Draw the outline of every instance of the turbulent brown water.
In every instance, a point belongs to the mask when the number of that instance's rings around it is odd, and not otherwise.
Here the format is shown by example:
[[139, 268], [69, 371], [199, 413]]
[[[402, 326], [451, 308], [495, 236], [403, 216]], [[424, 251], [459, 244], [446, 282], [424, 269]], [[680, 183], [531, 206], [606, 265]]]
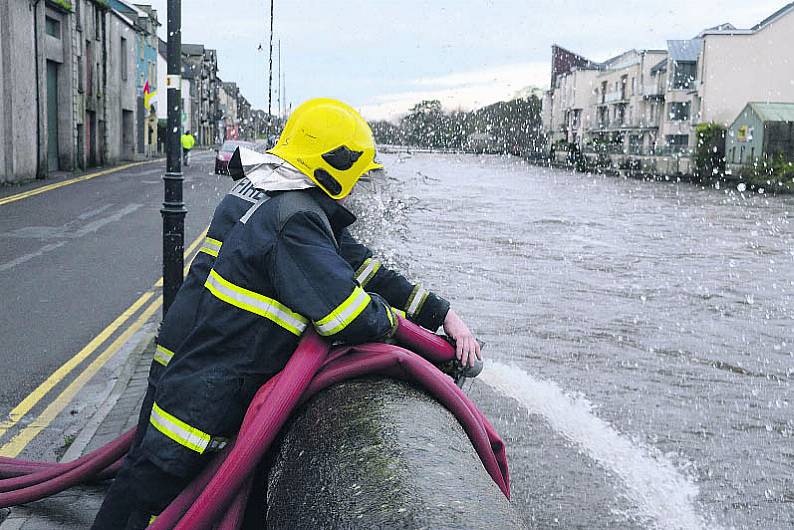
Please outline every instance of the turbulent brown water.
[[468, 389], [507, 440], [513, 481], [513, 499], [528, 524], [536, 527], [705, 528], [794, 528], [794, 288], [794, 198], [743, 194], [734, 189], [706, 189], [690, 184], [648, 182], [572, 173], [529, 165], [512, 157], [399, 153], [383, 156], [388, 171], [361, 208], [358, 235], [398, 268], [449, 299], [487, 345], [486, 373]]

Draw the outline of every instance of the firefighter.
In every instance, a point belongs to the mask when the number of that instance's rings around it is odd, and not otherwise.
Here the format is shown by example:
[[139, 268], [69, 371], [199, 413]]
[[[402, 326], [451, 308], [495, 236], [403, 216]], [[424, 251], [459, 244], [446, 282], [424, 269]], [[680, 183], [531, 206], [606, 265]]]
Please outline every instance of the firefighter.
[[[94, 528], [145, 528], [207, 463], [210, 454], [223, 448], [239, 427], [246, 409], [258, 387], [283, 368], [308, 325], [329, 340], [353, 344], [389, 338], [396, 328], [395, 310], [403, 310], [408, 318], [432, 331], [441, 326], [457, 342], [458, 356], [464, 362], [479, 357], [479, 347], [470, 331], [445, 300], [381, 265], [366, 247], [356, 242], [346, 229], [356, 218], [340, 203], [363, 174], [378, 167], [370, 128], [355, 110], [336, 100], [316, 99], [304, 103], [289, 120], [278, 144], [270, 152], [272, 161], [249, 175], [250, 183], [262, 193], [253, 205], [223, 209], [222, 205], [234, 199], [227, 195], [216, 212], [209, 234], [218, 236], [205, 241], [199, 266], [195, 264], [164, 321], [153, 366], [148, 402], [143, 405], [139, 437], [110, 489], [94, 523]], [[228, 221], [241, 214], [230, 229]]]
[[183, 151], [183, 164], [188, 167], [189, 164], [189, 154], [195, 144], [195, 139], [189, 130], [186, 130], [180, 139], [181, 144]]
[[148, 388], [144, 398], [139, 426], [133, 448], [139, 444], [144, 433], [155, 392], [157, 380], [192, 327], [198, 310], [198, 302], [206, 280], [215, 258], [220, 250], [224, 238], [238, 220], [264, 195], [264, 191], [257, 189], [248, 178], [242, 178], [235, 183], [216, 208], [206, 235], [190, 265], [188, 272], [171, 306], [162, 321], [155, 345], [155, 350], [150, 368]]

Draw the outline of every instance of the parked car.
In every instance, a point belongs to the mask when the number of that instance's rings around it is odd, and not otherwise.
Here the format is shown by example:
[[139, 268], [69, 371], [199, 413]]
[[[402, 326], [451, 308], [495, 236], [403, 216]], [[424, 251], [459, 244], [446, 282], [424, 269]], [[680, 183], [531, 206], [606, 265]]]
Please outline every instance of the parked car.
[[228, 164], [236, 148], [240, 146], [252, 149], [256, 149], [255, 144], [246, 141], [232, 140], [226, 140], [216, 153], [215, 166], [215, 174], [228, 174]]

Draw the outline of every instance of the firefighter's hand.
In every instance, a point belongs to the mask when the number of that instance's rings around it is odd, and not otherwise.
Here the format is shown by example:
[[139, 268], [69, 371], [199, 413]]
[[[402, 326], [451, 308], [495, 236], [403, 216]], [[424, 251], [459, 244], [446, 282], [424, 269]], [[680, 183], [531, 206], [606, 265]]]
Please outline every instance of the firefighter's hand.
[[467, 364], [473, 366], [476, 359], [482, 360], [480, 347], [474, 336], [467, 326], [454, 310], [449, 309], [444, 321], [443, 326], [445, 333], [456, 342], [456, 356], [463, 367]]

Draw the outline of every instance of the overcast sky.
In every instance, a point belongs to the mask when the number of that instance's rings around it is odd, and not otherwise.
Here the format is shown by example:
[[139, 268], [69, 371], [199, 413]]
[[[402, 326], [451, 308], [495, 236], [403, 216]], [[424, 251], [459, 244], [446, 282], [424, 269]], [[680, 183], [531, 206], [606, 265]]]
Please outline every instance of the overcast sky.
[[[548, 87], [550, 46], [555, 43], [599, 62], [630, 48], [665, 48], [665, 40], [691, 38], [702, 29], [727, 22], [739, 27], [750, 27], [786, 4], [780, 0], [667, 0], [663, 1], [497, 0], [275, 0], [275, 41], [281, 39], [286, 101], [295, 104], [314, 96], [336, 97], [350, 103], [370, 118], [394, 118], [422, 99], [439, 98], [447, 108], [473, 108], [508, 98], [526, 86]], [[258, 108], [267, 109], [267, 52], [269, 29], [269, 0], [182, 0], [183, 43], [202, 43], [217, 50], [221, 78], [239, 83], [245, 96]], [[166, 38], [166, 0], [148, 0], [159, 12], [162, 38]]]

